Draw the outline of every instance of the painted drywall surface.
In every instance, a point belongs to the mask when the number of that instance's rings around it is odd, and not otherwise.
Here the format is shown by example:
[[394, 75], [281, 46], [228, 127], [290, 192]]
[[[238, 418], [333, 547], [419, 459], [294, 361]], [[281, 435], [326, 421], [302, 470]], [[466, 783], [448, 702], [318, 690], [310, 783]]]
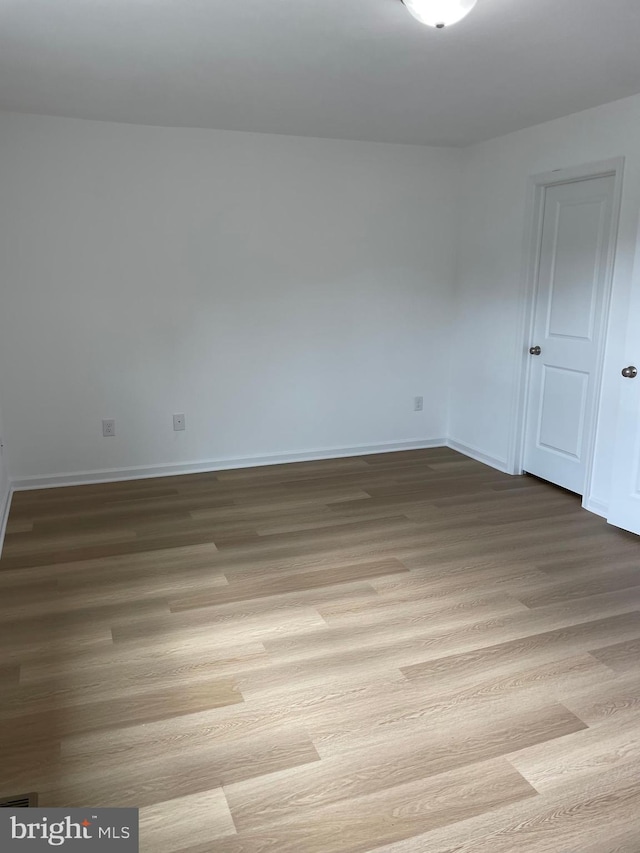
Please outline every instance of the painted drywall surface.
[[630, 284], [636, 255], [638, 215], [640, 207], [640, 95], [464, 149], [460, 175], [462, 203], [456, 227], [459, 251], [457, 260], [448, 433], [452, 439], [510, 467], [514, 463], [513, 431], [517, 386], [526, 342], [521, 338], [522, 280], [527, 184], [531, 175], [616, 157], [625, 156], [624, 185], [597, 444], [592, 499], [604, 505], [608, 502], [620, 373], [624, 357], [622, 349]]
[[[12, 478], [24, 477], [428, 439], [444, 436], [453, 248], [453, 179], [459, 152], [415, 147], [196, 130], [156, 128], [10, 114], [0, 115], [0, 277], [7, 292], [0, 322], [0, 360], [11, 364], [0, 378]], [[116, 438], [102, 438], [101, 418], [116, 418]], [[172, 414], [185, 412], [187, 431], [172, 432]], [[424, 396], [424, 413], [413, 412], [413, 395]]]
[[7, 457], [7, 450], [4, 437], [2, 422], [2, 413], [0, 409], [0, 442], [3, 445], [0, 449], [0, 552], [1, 554], [8, 511], [8, 504], [10, 496], [10, 484], [8, 472]]

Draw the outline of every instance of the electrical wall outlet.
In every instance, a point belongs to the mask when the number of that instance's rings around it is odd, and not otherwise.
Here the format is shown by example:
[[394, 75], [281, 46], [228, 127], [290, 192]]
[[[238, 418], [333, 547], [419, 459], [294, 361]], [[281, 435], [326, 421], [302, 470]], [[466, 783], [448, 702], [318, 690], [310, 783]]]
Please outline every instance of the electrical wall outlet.
[[115, 436], [115, 419], [102, 419], [102, 433], [104, 437], [108, 437]]
[[421, 396], [418, 396], [414, 397], [414, 410], [415, 412], [419, 412], [423, 411], [423, 397]]
[[185, 416], [183, 412], [180, 414], [173, 414], [173, 427], [174, 431], [184, 431], [186, 428]]

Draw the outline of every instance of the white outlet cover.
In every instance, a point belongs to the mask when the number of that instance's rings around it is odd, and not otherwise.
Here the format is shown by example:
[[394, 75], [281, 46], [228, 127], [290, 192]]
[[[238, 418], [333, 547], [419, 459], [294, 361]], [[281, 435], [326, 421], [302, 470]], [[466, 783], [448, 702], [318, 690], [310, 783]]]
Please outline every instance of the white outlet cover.
[[173, 427], [174, 431], [182, 431], [186, 429], [185, 415], [183, 413], [179, 414], [173, 414]]
[[115, 436], [115, 419], [102, 419], [102, 432], [104, 437], [110, 437]]

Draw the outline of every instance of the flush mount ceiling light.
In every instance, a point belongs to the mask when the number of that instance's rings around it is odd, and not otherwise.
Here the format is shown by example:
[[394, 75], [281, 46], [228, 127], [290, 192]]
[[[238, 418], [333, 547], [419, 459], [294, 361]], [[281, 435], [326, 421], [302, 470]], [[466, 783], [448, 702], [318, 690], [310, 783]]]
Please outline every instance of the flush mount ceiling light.
[[477, 0], [401, 0], [415, 19], [424, 24], [440, 29], [456, 23], [464, 18], [476, 4]]

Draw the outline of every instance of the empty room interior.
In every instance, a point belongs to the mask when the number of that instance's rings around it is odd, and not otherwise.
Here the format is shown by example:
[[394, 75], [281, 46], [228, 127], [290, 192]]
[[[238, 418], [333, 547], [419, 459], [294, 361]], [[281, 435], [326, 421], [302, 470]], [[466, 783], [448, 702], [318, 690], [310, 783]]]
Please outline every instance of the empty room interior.
[[179, 853], [640, 853], [640, 4], [635, 0], [242, 0], [108, 0], [3, 0], [0, 9], [0, 850], [89, 849]]

